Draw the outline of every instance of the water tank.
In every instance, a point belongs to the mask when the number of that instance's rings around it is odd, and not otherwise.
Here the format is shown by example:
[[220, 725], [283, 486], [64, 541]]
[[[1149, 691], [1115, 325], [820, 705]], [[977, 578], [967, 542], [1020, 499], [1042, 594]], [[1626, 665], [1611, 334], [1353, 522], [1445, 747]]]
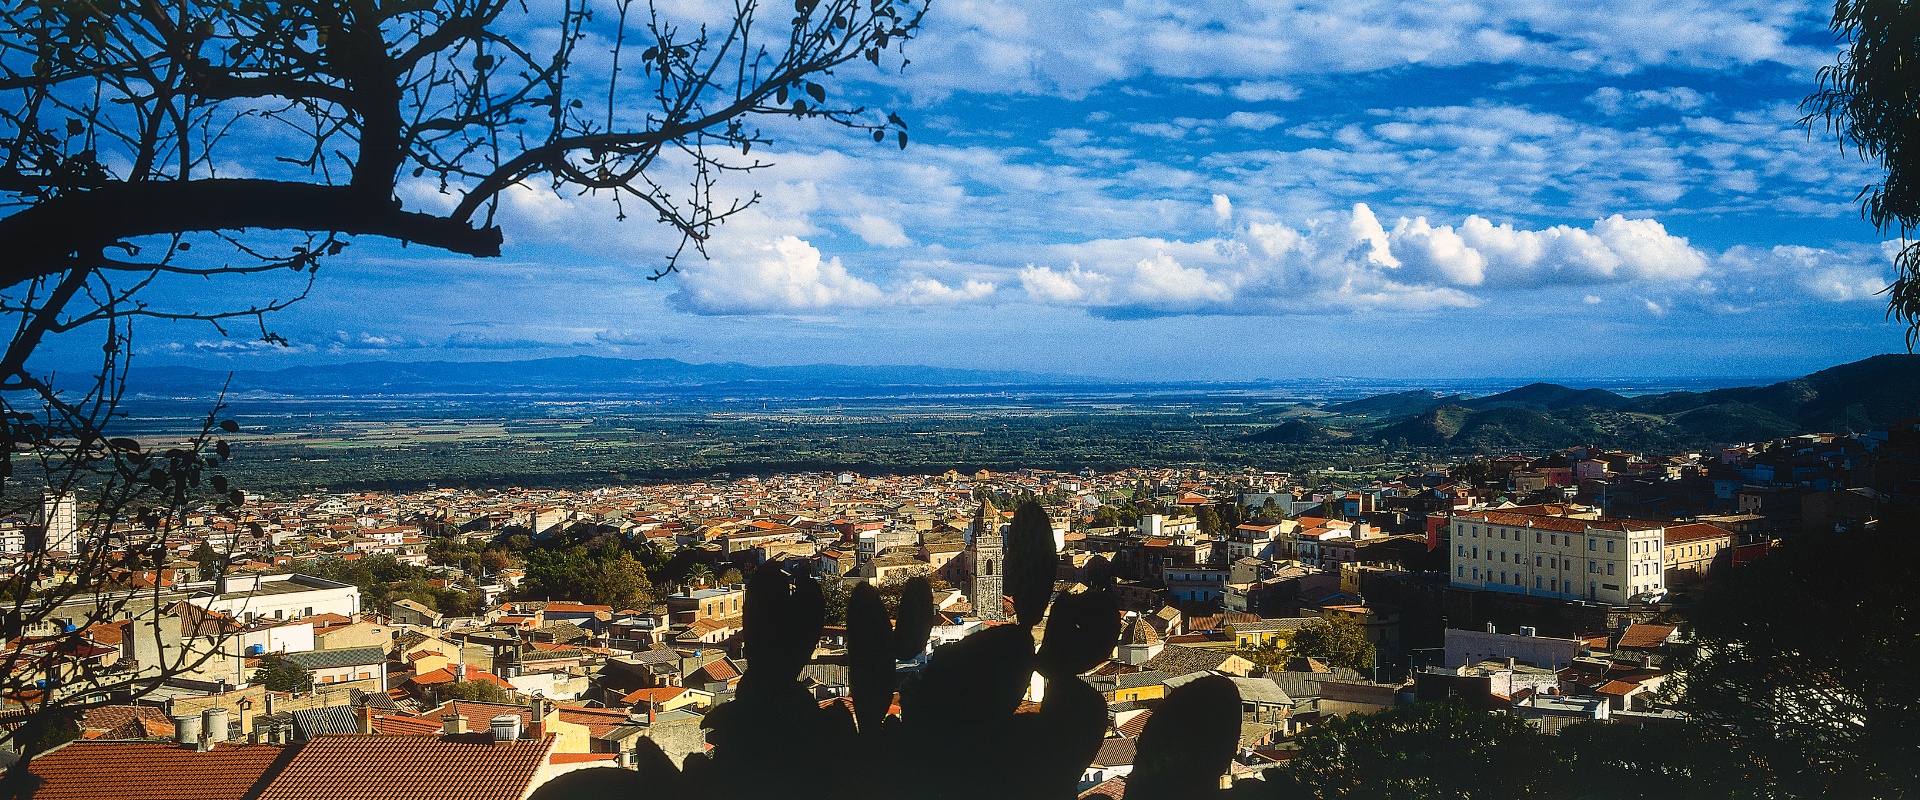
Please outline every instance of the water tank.
[[264, 654], [265, 650], [265, 645], [259, 644], [248, 645], [246, 653], [250, 656], [258, 656]]
[[195, 745], [200, 741], [202, 716], [195, 714], [183, 714], [172, 717], [176, 728], [176, 740], [179, 744], [189, 746]]
[[516, 714], [502, 714], [492, 718], [490, 725], [494, 740], [498, 742], [514, 741], [520, 738], [521, 724], [521, 717]]
[[229, 729], [229, 711], [225, 708], [210, 708], [202, 712], [202, 729], [208, 744], [223, 742], [228, 739]]

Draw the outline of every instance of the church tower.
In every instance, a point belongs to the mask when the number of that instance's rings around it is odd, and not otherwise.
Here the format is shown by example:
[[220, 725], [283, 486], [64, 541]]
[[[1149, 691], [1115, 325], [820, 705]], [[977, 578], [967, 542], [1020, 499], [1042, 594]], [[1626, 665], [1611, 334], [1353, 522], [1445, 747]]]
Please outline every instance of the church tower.
[[1000, 526], [1000, 516], [990, 500], [983, 500], [974, 520], [970, 549], [973, 574], [968, 593], [976, 617], [985, 620], [1004, 620], [1003, 605], [1003, 550], [1004, 540]]

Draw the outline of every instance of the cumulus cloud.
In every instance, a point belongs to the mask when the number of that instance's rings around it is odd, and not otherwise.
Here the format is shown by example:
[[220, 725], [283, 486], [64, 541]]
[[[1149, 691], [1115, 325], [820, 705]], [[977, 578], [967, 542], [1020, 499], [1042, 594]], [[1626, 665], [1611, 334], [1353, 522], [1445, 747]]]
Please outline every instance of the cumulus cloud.
[[1710, 257], [1654, 221], [1612, 216], [1583, 229], [1560, 225], [1532, 231], [1470, 215], [1457, 226], [1402, 217], [1387, 228], [1366, 204], [1357, 204], [1348, 211], [1314, 218], [1299, 226], [1278, 222], [1249, 222], [1230, 237], [1191, 243], [1147, 238], [1099, 241], [1053, 248], [1069, 263], [1065, 269], [1031, 264], [1020, 272], [1021, 286], [1033, 302], [1084, 306], [1107, 313], [1167, 313], [1294, 314], [1361, 309], [1413, 310], [1474, 305], [1482, 301], [1479, 290], [1614, 283], [1678, 288], [1710, 271]]
[[1228, 91], [1234, 98], [1248, 102], [1258, 102], [1278, 100], [1283, 101], [1297, 100], [1303, 94], [1299, 88], [1288, 83], [1277, 81], [1244, 81], [1233, 86]]
[[806, 241], [790, 234], [754, 248], [729, 248], [746, 252], [716, 254], [711, 260], [686, 267], [679, 278], [679, 289], [670, 299], [682, 309], [703, 314], [725, 314], [872, 306], [884, 297], [878, 286], [850, 274], [838, 258], [823, 258], [821, 252]]

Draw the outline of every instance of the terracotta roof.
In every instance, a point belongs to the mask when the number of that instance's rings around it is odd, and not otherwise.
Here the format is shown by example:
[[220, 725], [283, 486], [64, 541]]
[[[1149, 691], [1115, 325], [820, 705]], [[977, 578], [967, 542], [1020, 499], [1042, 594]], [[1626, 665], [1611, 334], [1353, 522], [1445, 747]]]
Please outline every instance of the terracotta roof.
[[401, 714], [388, 714], [374, 713], [371, 726], [376, 733], [390, 735], [432, 735], [440, 733], [443, 729], [442, 722], [414, 716]]
[[1134, 764], [1138, 738], [1109, 738], [1103, 740], [1097, 754], [1090, 764], [1109, 767], [1129, 766]]
[[642, 702], [663, 703], [685, 693], [686, 689], [682, 687], [657, 687], [636, 690], [622, 697], [621, 702], [629, 704], [636, 704]]
[[171, 719], [158, 708], [146, 706], [120, 705], [91, 707], [83, 713], [79, 725], [83, 732], [99, 734], [88, 738], [125, 739], [169, 738], [175, 735], [175, 727]]
[[1708, 539], [1726, 537], [1730, 539], [1732, 532], [1714, 525], [1706, 523], [1690, 523], [1671, 526], [1665, 529], [1665, 544], [1673, 545]]
[[589, 735], [597, 738], [605, 736], [620, 727], [630, 724], [630, 715], [626, 710], [555, 705], [553, 714], [563, 722], [579, 724], [587, 728]]
[[554, 737], [497, 743], [482, 737], [322, 735], [307, 742], [261, 793], [258, 800], [392, 800], [520, 800], [527, 795], [554, 745]]
[[555, 753], [550, 756], [550, 764], [568, 764], [598, 762], [612, 762], [617, 758], [616, 754], [610, 753]]
[[740, 677], [740, 672], [731, 665], [726, 659], [722, 658], [706, 664], [689, 676], [689, 680], [699, 680], [699, 676], [703, 674], [707, 676], [705, 680], [714, 682], [735, 680]]
[[1645, 649], [1657, 648], [1664, 644], [1676, 629], [1675, 626], [1648, 624], [1632, 624], [1623, 632], [1618, 647], [1622, 648]]
[[1116, 727], [1119, 732], [1130, 737], [1138, 737], [1144, 729], [1153, 712], [1152, 710], [1147, 710], [1136, 715], [1124, 723]]
[[1105, 797], [1111, 800], [1123, 800], [1125, 791], [1125, 777], [1113, 777], [1079, 794], [1080, 800], [1092, 800], [1097, 797]]
[[1624, 696], [1642, 688], [1640, 684], [1617, 680], [1613, 680], [1595, 690], [1598, 693], [1607, 695]]
[[31, 795], [38, 800], [241, 800], [250, 795], [284, 752], [282, 746], [265, 744], [217, 745], [207, 752], [195, 752], [169, 742], [78, 741], [40, 756], [29, 762], [28, 771], [42, 782]]

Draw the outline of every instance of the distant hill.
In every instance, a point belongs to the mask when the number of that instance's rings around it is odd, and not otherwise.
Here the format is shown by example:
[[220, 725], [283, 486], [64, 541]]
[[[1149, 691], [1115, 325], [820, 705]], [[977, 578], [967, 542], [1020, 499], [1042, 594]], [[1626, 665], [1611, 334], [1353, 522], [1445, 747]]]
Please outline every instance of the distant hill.
[[1331, 444], [1349, 438], [1352, 434], [1329, 428], [1324, 425], [1304, 419], [1291, 419], [1275, 427], [1243, 437], [1243, 441], [1278, 444]]
[[1633, 404], [1631, 399], [1603, 389], [1590, 389], [1580, 390], [1549, 383], [1536, 383], [1487, 397], [1460, 401], [1461, 406], [1478, 409], [1505, 408], [1527, 408], [1539, 410], [1555, 410], [1585, 407], [1608, 409], [1621, 409]]
[[1797, 432], [1829, 431], [1842, 432], [1863, 430], [1901, 418], [1920, 416], [1920, 354], [1887, 354], [1822, 370], [1802, 378], [1761, 387], [1730, 388], [1701, 393], [1679, 392], [1638, 399], [1633, 408], [1656, 413], [1674, 414], [1730, 403], [1752, 408], [1797, 426]]
[[[1690, 447], [1763, 440], [1809, 432], [1858, 432], [1905, 418], [1920, 416], [1920, 355], [1891, 354], [1829, 368], [1798, 379], [1762, 386], [1630, 397], [1600, 389], [1578, 389], [1542, 382], [1480, 398], [1443, 397], [1428, 391], [1397, 392], [1329, 406], [1326, 410], [1363, 419], [1331, 420], [1322, 437], [1348, 432], [1361, 438], [1420, 446], [1489, 449], [1547, 449], [1588, 443], [1627, 448]], [[1315, 435], [1297, 427], [1283, 432], [1279, 427], [1245, 437], [1251, 441], [1283, 442]]]
[[[625, 359], [579, 356], [515, 361], [467, 362], [366, 362], [302, 366], [269, 371], [245, 370], [233, 372], [232, 393], [258, 392], [301, 396], [461, 394], [574, 391], [591, 393], [686, 389], [692, 387], [924, 387], [1076, 384], [1086, 379], [1026, 372], [970, 370], [914, 366], [857, 366], [826, 364], [768, 367], [731, 363], [696, 364], [670, 359]], [[146, 395], [203, 394], [225, 382], [226, 372], [188, 367], [135, 368], [129, 383]]]
[[1422, 390], [1408, 391], [1374, 396], [1327, 406], [1324, 410], [1336, 414], [1358, 416], [1398, 416], [1422, 413], [1449, 403], [1456, 403], [1463, 399], [1457, 395], [1447, 396], [1437, 392]]

